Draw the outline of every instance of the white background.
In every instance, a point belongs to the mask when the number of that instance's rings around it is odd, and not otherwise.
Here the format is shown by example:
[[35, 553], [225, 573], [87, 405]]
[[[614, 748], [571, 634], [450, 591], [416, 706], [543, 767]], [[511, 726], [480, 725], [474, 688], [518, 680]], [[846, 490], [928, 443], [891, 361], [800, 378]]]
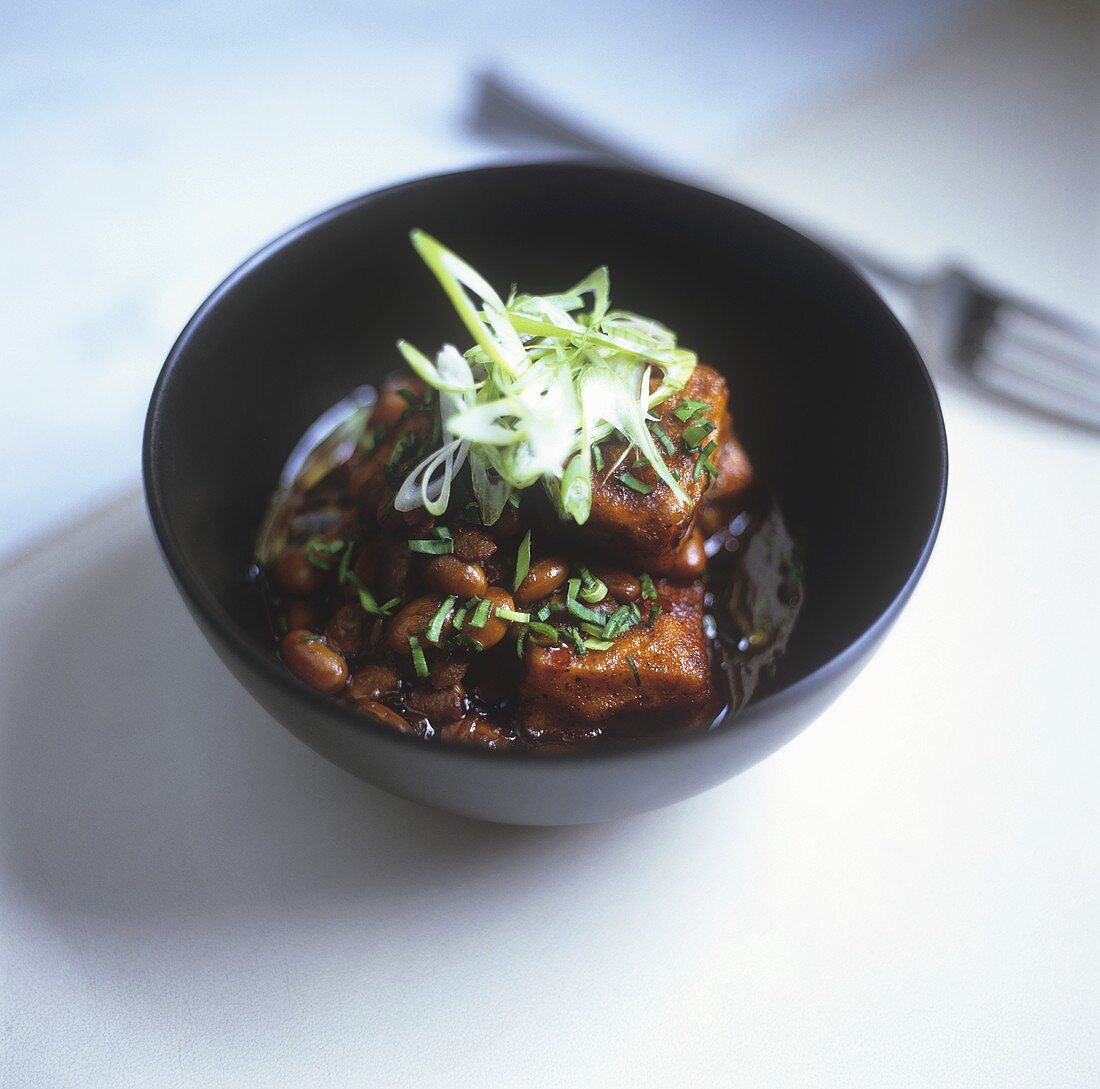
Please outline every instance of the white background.
[[876, 660], [820, 722], [764, 765], [701, 798], [643, 818], [587, 829], [534, 831], [477, 825], [394, 801], [323, 763], [253, 707], [204, 645], [163, 574], [136, 498], [127, 498], [47, 542], [40, 536], [134, 485], [147, 390], [175, 333], [211, 286], [261, 241], [322, 206], [385, 180], [509, 154], [465, 129], [470, 72], [490, 62], [613, 134], [765, 204], [919, 266], [957, 255], [1015, 288], [1086, 315], [1100, 311], [1100, 44], [1089, 4], [810, 4], [619, 7], [264, 5], [0, 6], [0, 458], [0, 553], [24, 552], [0, 572], [0, 1081], [15, 1086], [441, 1085], [1090, 1086], [1098, 1085], [1100, 700], [1092, 680], [1100, 634], [1095, 529], [1100, 522], [1100, 445], [1094, 436], [992, 403], [938, 370], [953, 462], [942, 540], [913, 602]]

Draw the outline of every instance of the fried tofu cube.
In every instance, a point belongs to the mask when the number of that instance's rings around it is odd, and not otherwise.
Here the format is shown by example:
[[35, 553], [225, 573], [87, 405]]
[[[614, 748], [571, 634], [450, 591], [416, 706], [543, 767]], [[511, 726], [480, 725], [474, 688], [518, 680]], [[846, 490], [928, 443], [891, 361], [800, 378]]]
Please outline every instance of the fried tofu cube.
[[518, 701], [519, 724], [528, 736], [545, 741], [581, 739], [595, 733], [610, 736], [632, 736], [699, 725], [713, 712], [716, 688], [711, 648], [703, 630], [704, 590], [701, 582], [679, 585], [663, 579], [654, 581], [662, 611], [651, 627], [642, 624], [621, 635], [606, 651], [589, 651], [582, 656], [568, 646], [542, 647], [529, 640], [525, 651]]
[[[604, 469], [593, 473], [592, 505], [588, 521], [575, 532], [579, 541], [602, 551], [634, 569], [665, 574], [680, 569], [679, 552], [692, 530], [697, 509], [713, 495], [728, 499], [751, 483], [752, 471], [747, 456], [735, 439], [727, 406], [728, 389], [724, 378], [712, 368], [699, 364], [683, 390], [654, 408], [653, 415], [675, 448], [673, 453], [665, 455], [666, 464], [690, 499], [688, 505], [680, 505], [671, 488], [659, 480], [650, 464], [624, 464], [610, 472], [622, 456], [631, 457], [623, 443], [603, 444]], [[710, 458], [718, 473], [717, 479], [696, 466], [700, 453], [686, 449], [683, 432], [708, 420], [715, 428], [705, 440], [718, 443]], [[675, 413], [689, 400], [707, 406], [689, 420], [681, 420]], [[644, 494], [621, 480], [624, 469], [652, 491]]]

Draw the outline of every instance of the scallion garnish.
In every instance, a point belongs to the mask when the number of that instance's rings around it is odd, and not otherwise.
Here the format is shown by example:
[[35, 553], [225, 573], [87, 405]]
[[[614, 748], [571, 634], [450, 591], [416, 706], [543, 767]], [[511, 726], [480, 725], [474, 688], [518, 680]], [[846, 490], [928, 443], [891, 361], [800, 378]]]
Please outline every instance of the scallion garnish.
[[386, 469], [392, 472], [396, 470], [409, 454], [412, 447], [416, 445], [419, 440], [416, 432], [409, 430], [400, 434], [396, 441], [386, 464]]
[[495, 616], [502, 620], [523, 624], [528, 624], [531, 618], [529, 613], [517, 611], [503, 606], [498, 606], [495, 610]]
[[577, 655], [581, 657], [585, 656], [587, 650], [585, 638], [577, 627], [571, 626], [564, 629], [566, 636], [573, 642]]
[[597, 473], [602, 471], [604, 467], [604, 461], [602, 449], [599, 445], [592, 446], [592, 458], [595, 469]]
[[639, 577], [641, 587], [642, 597], [649, 599], [656, 599], [657, 593], [652, 578], [648, 573], [642, 573]]
[[696, 459], [693, 471], [693, 479], [698, 479], [701, 471], [705, 469], [710, 476], [717, 477], [717, 470], [709, 456], [717, 449], [717, 444], [713, 440], [709, 442], [700, 450]]
[[612, 641], [595, 638], [589, 638], [584, 640], [584, 645], [586, 649], [594, 651], [606, 651], [614, 645]]
[[372, 592], [351, 572], [349, 579], [356, 590], [361, 607], [369, 615], [385, 619], [390, 617], [395, 609], [400, 603], [400, 599], [393, 598], [379, 606]]
[[637, 663], [631, 655], [627, 655], [626, 659], [631, 668], [636, 686], [641, 687], [641, 677]]
[[550, 604], [545, 604], [537, 611], [536, 616], [539, 621], [546, 621], [550, 616], [552, 610]]
[[674, 412], [675, 416], [683, 422], [686, 422], [699, 413], [708, 410], [711, 406], [703, 402], [695, 400], [685, 400]]
[[649, 495], [653, 490], [654, 487], [642, 481], [628, 472], [623, 472], [619, 478], [622, 483], [636, 492], [643, 495]]
[[299, 641], [302, 643], [324, 642], [324, 636], [320, 634], [311, 634], [304, 637]]
[[577, 600], [581, 585], [581, 579], [575, 578], [567, 581], [567, 589], [566, 604], [568, 611], [579, 619], [597, 624], [602, 623], [604, 617], [598, 612], [589, 608]]
[[429, 623], [425, 634], [428, 642], [436, 645], [440, 642], [443, 626], [454, 609], [457, 602], [457, 596], [452, 595], [447, 597], [441, 604]]
[[662, 614], [662, 608], [658, 603], [653, 603], [650, 607], [646, 623], [648, 627], [652, 628], [656, 619]]
[[[432, 361], [404, 340], [398, 346], [412, 370], [439, 393], [441, 444], [427, 453], [399, 489], [394, 506], [401, 512], [423, 507], [437, 517], [447, 509], [454, 477], [469, 460], [471, 482], [483, 524], [493, 525], [512, 495], [542, 480], [562, 515], [583, 524], [591, 511], [591, 467], [602, 462], [598, 444], [617, 431], [636, 448], [683, 506], [691, 501], [671, 474], [647, 426], [647, 412], [684, 387], [696, 364], [695, 354], [679, 347], [673, 332], [655, 321], [610, 307], [610, 276], [602, 267], [561, 294], [542, 296], [512, 293], [506, 303], [479, 273], [425, 232], [417, 230], [410, 235], [414, 247], [436, 277], [476, 343], [465, 355], [449, 344]], [[649, 378], [655, 370], [661, 381], [651, 393]]]
[[685, 428], [682, 434], [682, 439], [689, 450], [693, 450], [699, 446], [704, 438], [715, 429], [715, 424], [707, 418]]
[[417, 637], [410, 635], [408, 638], [408, 643], [412, 657], [415, 671], [418, 677], [423, 678], [428, 678], [429, 672], [424, 652]]
[[467, 626], [471, 628], [480, 629], [484, 627], [489, 618], [492, 603], [487, 599], [481, 599], [472, 613], [466, 621]]
[[517, 590], [527, 576], [530, 567], [531, 553], [531, 531], [528, 530], [519, 547], [517, 555], [516, 566], [513, 582], [513, 592]]
[[345, 542], [340, 539], [326, 541], [318, 537], [312, 537], [305, 543], [305, 557], [310, 564], [326, 572], [332, 569], [336, 556], [345, 546]]
[[594, 576], [586, 566], [578, 566], [578, 572], [581, 578], [581, 588], [578, 595], [580, 599], [589, 604], [596, 604], [605, 598], [608, 592], [608, 588], [604, 582]]
[[441, 555], [454, 554], [454, 544], [453, 539], [446, 539], [411, 539], [407, 542], [409, 550], [418, 554], [433, 555]]
[[552, 642], [557, 642], [560, 638], [558, 630], [553, 626], [537, 621], [533, 621], [527, 626], [527, 631], [533, 635], [537, 635], [550, 640]]
[[452, 620], [452, 627], [456, 630], [461, 631], [468, 610], [464, 605], [456, 611]]
[[347, 546], [343, 551], [338, 570], [338, 581], [342, 584], [348, 581], [351, 576], [350, 566], [352, 554], [354, 550], [350, 541]]
[[677, 451], [674, 442], [663, 428], [655, 422], [650, 424], [650, 428], [668, 455], [672, 455]]

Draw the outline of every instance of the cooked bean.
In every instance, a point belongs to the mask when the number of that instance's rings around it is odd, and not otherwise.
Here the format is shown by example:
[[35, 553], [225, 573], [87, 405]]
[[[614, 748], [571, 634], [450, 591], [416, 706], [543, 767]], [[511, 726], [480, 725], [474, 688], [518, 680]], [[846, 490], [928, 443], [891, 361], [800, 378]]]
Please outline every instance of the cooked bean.
[[498, 545], [482, 531], [466, 527], [460, 527], [454, 531], [454, 555], [465, 561], [481, 563], [488, 559], [496, 553]]
[[461, 718], [466, 710], [466, 694], [464, 688], [458, 683], [441, 690], [437, 690], [429, 686], [422, 686], [415, 689], [409, 694], [407, 701], [409, 707], [428, 718], [433, 725], [438, 727]]
[[509, 630], [510, 622], [498, 618], [495, 614], [496, 608], [516, 609], [511, 595], [499, 587], [490, 587], [482, 597], [490, 602], [489, 618], [481, 629], [470, 627], [468, 616], [462, 632], [484, 649], [494, 646], [502, 640]]
[[346, 657], [361, 654], [368, 647], [369, 631], [373, 619], [364, 612], [359, 602], [342, 606], [334, 614], [325, 628], [324, 633], [327, 643]]
[[500, 727], [486, 719], [475, 715], [470, 715], [444, 726], [440, 731], [440, 736], [448, 741], [495, 750], [507, 748], [513, 743], [511, 738], [507, 736]]
[[325, 644], [316, 634], [301, 628], [287, 632], [281, 643], [282, 657], [287, 666], [302, 680], [317, 690], [327, 694], [335, 694], [343, 690], [348, 680], [348, 670], [345, 660], [338, 652]]
[[460, 655], [435, 657], [429, 668], [429, 684], [436, 689], [444, 689], [463, 681], [469, 668], [470, 662], [468, 657]]
[[548, 596], [565, 584], [568, 578], [569, 568], [568, 563], [560, 557], [546, 557], [532, 563], [526, 576], [515, 593], [515, 602], [522, 608], [526, 608]]
[[496, 540], [505, 540], [515, 535], [519, 528], [520, 522], [517, 509], [509, 503], [504, 508], [496, 523], [486, 528], [487, 532]]
[[308, 596], [320, 590], [326, 582], [327, 572], [309, 562], [303, 547], [289, 546], [282, 551], [272, 570], [272, 577], [277, 589], [284, 593], [299, 596]]
[[388, 538], [382, 543], [377, 580], [377, 598], [380, 603], [396, 598], [403, 600], [407, 595], [412, 562], [412, 555], [405, 541]]
[[379, 702], [364, 701], [356, 704], [357, 710], [370, 716], [403, 734], [414, 734], [418, 732], [413, 724], [409, 722], [393, 709]]
[[349, 700], [356, 703], [377, 701], [385, 694], [398, 691], [400, 686], [400, 678], [396, 670], [390, 666], [377, 663], [372, 663], [364, 666], [357, 671], [349, 683], [347, 692]]
[[430, 588], [446, 595], [454, 595], [464, 600], [474, 596], [482, 596], [489, 585], [484, 570], [477, 565], [463, 560], [453, 555], [434, 556], [426, 563], [423, 573], [424, 582]]
[[592, 572], [605, 583], [611, 596], [620, 604], [628, 604], [637, 600], [641, 593], [641, 585], [638, 579], [627, 572], [617, 569], [609, 569], [597, 568]]
[[[387, 644], [394, 653], [407, 656], [412, 655], [408, 640], [411, 636], [419, 639], [422, 647], [427, 647], [426, 630], [431, 620], [444, 600], [441, 595], [426, 595], [411, 602], [398, 612], [390, 622], [387, 634]], [[451, 627], [449, 620], [444, 624], [440, 639], [440, 643], [449, 635]]]

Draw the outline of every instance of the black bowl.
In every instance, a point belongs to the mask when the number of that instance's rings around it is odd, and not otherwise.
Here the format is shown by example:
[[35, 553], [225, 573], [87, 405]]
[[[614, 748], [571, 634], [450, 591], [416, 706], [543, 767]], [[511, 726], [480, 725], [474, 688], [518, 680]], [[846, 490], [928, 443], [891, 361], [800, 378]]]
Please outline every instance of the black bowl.
[[[936, 392], [910, 339], [875, 293], [847, 264], [782, 224], [731, 200], [657, 177], [607, 167], [567, 163], [480, 169], [418, 180], [364, 196], [321, 214], [264, 248], [217, 288], [178, 337], [153, 392], [144, 441], [144, 479], [152, 521], [171, 572], [200, 627], [232, 672], [275, 718], [319, 753], [381, 788], [446, 810], [495, 821], [537, 824], [582, 823], [642, 812], [703, 792], [770, 754], [808, 725], [856, 675], [897, 617], [928, 560], [940, 522], [946, 489], [946, 440]], [[616, 304], [661, 318], [728, 379], [738, 430], [791, 525], [805, 537], [807, 601], [770, 693], [716, 729], [633, 746], [563, 757], [473, 750], [407, 738], [305, 688], [276, 660], [254, 589], [245, 582], [256, 530], [287, 455], [311, 421], [350, 390], [400, 365], [393, 343], [403, 335], [425, 349], [464, 337], [458, 321], [407, 240], [418, 225], [452, 246], [499, 287], [515, 281], [534, 291], [559, 289], [601, 263], [611, 266]]]

